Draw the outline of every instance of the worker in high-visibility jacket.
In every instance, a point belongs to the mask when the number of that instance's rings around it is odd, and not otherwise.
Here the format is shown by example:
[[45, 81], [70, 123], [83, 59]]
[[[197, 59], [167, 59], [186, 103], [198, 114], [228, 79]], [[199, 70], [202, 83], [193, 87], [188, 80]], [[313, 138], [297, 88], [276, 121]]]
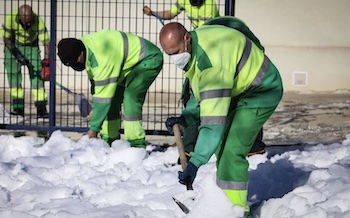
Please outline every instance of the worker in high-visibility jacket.
[[188, 32], [184, 26], [176, 22], [165, 25], [162, 29], [159, 37], [162, 48], [170, 57], [173, 63], [178, 67], [185, 70], [185, 76], [189, 78], [193, 93], [200, 106], [200, 120], [199, 133], [194, 150], [186, 168], [183, 172], [179, 172], [179, 182], [183, 184], [194, 181], [199, 167], [208, 162], [211, 156], [215, 153], [217, 158], [217, 185], [222, 188], [228, 199], [236, 205], [244, 207], [246, 212], [245, 216], [250, 212], [247, 203], [248, 171], [249, 164], [246, 157], [253, 144], [256, 137], [263, 125], [275, 110], [283, 95], [283, 86], [279, 72], [275, 66], [258, 46], [242, 33], [235, 29], [221, 25], [204, 25], [192, 31]]
[[142, 126], [142, 109], [147, 91], [162, 69], [163, 61], [163, 54], [157, 46], [145, 39], [129, 33], [112, 30], [102, 30], [83, 36], [81, 39], [69, 38], [62, 39], [58, 44], [58, 55], [64, 65], [72, 67], [75, 71], [82, 71], [85, 69], [91, 82], [91, 90], [93, 97], [93, 111], [90, 120], [90, 128], [88, 132], [89, 137], [93, 138], [97, 137], [99, 132], [103, 139], [109, 143], [120, 138], [119, 132], [121, 124], [121, 106], [123, 103], [123, 109], [124, 139], [129, 141], [131, 146], [145, 148], [145, 131]]
[[[24, 99], [24, 92], [22, 86], [22, 77], [21, 66], [27, 66], [29, 71], [31, 88], [37, 110], [37, 116], [40, 118], [48, 118], [48, 113], [46, 108], [47, 102], [47, 94], [44, 88], [44, 81], [41, 75], [42, 67], [42, 61], [49, 65], [49, 57], [50, 45], [49, 35], [44, 22], [42, 18], [32, 11], [32, 8], [28, 5], [23, 5], [18, 8], [20, 9], [13, 10], [10, 14], [6, 15], [2, 30], [0, 32], [4, 39], [5, 67], [7, 73], [7, 77], [10, 88], [10, 92], [12, 100], [12, 114], [24, 116], [24, 108], [25, 104]], [[39, 46], [39, 40], [44, 46], [44, 61], [41, 60], [41, 52]]]
[[[170, 10], [160, 11], [152, 11], [148, 6], [144, 6], [143, 13], [150, 16], [157, 16], [162, 19], [166, 20], [170, 20], [176, 17], [181, 13], [184, 12], [190, 21], [193, 28], [199, 27], [209, 20], [220, 16], [218, 6], [215, 0], [178, 0], [171, 6]], [[187, 157], [188, 159], [190, 156], [190, 152], [193, 151], [196, 140], [198, 134], [199, 118], [198, 114], [199, 110], [198, 103], [191, 92], [188, 79], [185, 78], [183, 83], [181, 96], [181, 100], [183, 104], [184, 108], [180, 117], [169, 117], [165, 123], [168, 130], [170, 134], [173, 134], [172, 129], [169, 125], [171, 126], [177, 123], [184, 127], [183, 138], [183, 142]]]
[[150, 16], [153, 15], [159, 16], [159, 18], [166, 20], [170, 20], [174, 18], [179, 15], [184, 10], [194, 29], [204, 24], [208, 20], [212, 18], [220, 16], [217, 4], [216, 4], [215, 0], [178, 0], [172, 5], [170, 10], [156, 12], [151, 10], [148, 6], [144, 6], [143, 13]]

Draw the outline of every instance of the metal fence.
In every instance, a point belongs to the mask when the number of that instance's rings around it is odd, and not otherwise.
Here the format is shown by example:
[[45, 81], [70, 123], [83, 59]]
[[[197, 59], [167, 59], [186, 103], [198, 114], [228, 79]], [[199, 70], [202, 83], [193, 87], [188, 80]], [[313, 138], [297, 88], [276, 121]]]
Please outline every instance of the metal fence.
[[[43, 19], [50, 36], [50, 81], [45, 82], [45, 89], [49, 96], [47, 108], [49, 112], [49, 119], [37, 118], [28, 68], [24, 67], [21, 68], [23, 78], [22, 85], [24, 93], [25, 111], [24, 117], [10, 114], [13, 100], [7, 78], [7, 73], [3, 64], [0, 68], [0, 129], [46, 131], [50, 134], [54, 131], [59, 129], [63, 131], [83, 132], [88, 130], [88, 122], [79, 109], [75, 93], [85, 97], [89, 102], [91, 98], [89, 81], [85, 72], [77, 72], [63, 65], [56, 54], [56, 45], [60, 39], [68, 37], [79, 38], [87, 34], [103, 29], [113, 29], [132, 33], [144, 38], [159, 46], [158, 34], [163, 24], [154, 17], [145, 16], [142, 10], [144, 5], [148, 5], [154, 11], [170, 10], [171, 5], [176, 1], [139, 1], [135, 0], [123, 1], [99, 0], [55, 0], [19, 1], [6, 0], [0, 2], [0, 22], [4, 22], [6, 15], [17, 9], [24, 4], [30, 5], [35, 13]], [[182, 106], [179, 101], [182, 87], [183, 75], [174, 65], [170, 64], [169, 57], [164, 54], [164, 65], [161, 72], [148, 91], [143, 109], [143, 125], [146, 130], [146, 134], [166, 134], [164, 122], [169, 116], [178, 116], [181, 112]], [[216, 0], [221, 15], [232, 14], [234, 1]], [[190, 22], [183, 12], [171, 21], [182, 22], [186, 28], [192, 29]], [[3, 51], [0, 55], [1, 63], [5, 60]], [[0, 47], [4, 49], [4, 44], [1, 39]], [[43, 51], [43, 45], [39, 44], [39, 48]]]

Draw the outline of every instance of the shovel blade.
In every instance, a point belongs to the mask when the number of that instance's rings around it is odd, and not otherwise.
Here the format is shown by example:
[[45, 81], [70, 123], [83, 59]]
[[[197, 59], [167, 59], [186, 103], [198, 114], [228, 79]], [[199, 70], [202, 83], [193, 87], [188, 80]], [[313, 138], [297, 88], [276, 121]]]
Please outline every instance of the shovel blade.
[[175, 198], [173, 197], [172, 197], [175, 202], [185, 214], [188, 214], [190, 212], [188, 208], [181, 202]]
[[75, 103], [78, 107], [79, 108], [81, 117], [87, 117], [87, 116], [90, 112], [92, 109], [92, 107], [90, 103], [83, 93], [79, 94], [75, 94], [74, 96], [74, 99]]

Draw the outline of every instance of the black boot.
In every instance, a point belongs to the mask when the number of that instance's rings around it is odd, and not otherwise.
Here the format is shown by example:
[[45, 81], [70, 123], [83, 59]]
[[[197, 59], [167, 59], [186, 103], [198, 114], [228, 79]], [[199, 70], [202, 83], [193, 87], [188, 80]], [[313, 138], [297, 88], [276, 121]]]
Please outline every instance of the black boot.
[[47, 111], [46, 107], [38, 107], [37, 110], [37, 117], [40, 118], [49, 118], [49, 115]]
[[18, 108], [16, 109], [15, 109], [9, 114], [14, 115], [19, 115], [23, 117], [24, 117], [24, 109], [22, 108]]

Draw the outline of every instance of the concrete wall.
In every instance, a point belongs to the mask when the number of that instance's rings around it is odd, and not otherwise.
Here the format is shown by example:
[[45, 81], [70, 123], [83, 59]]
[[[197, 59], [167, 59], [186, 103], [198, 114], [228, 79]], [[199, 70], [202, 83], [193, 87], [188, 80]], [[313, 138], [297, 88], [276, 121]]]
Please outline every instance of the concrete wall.
[[324, 91], [350, 89], [349, 81], [350, 81], [350, 30], [349, 26], [350, 16], [349, 10], [350, 6], [350, 0], [295, 0], [291, 1], [283, 0], [236, 0], [236, 16], [242, 18], [249, 25], [251, 29], [260, 39], [263, 45], [265, 45], [267, 54], [279, 69], [283, 78], [284, 82], [285, 91]]

